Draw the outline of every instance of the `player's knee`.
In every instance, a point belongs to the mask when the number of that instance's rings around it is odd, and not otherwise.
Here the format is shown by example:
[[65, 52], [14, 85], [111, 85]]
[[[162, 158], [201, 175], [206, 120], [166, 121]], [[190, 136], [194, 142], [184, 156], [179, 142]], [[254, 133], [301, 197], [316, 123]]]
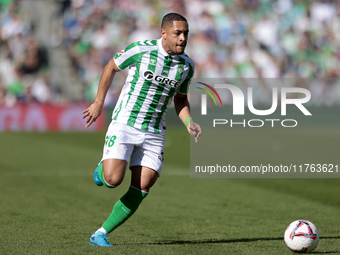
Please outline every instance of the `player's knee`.
[[122, 177], [109, 174], [104, 176], [105, 180], [105, 181], [108, 185], [117, 187], [118, 186], [122, 183], [123, 179]]

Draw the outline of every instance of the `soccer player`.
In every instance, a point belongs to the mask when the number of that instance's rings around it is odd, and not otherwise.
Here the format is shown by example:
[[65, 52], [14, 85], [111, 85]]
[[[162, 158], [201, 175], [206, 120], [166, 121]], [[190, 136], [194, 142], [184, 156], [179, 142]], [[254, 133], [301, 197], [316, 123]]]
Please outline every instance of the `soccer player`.
[[99, 85], [95, 101], [90, 107], [83, 111], [83, 119], [86, 118], [87, 128], [98, 118], [102, 110], [105, 97], [116, 72], [129, 67], [128, 75], [112, 115], [112, 121], [108, 128], [101, 161], [95, 170], [94, 177], [95, 183], [99, 186], [104, 185], [109, 188], [117, 187], [123, 181], [129, 159], [130, 159], [131, 185], [126, 193], [114, 206], [111, 214], [103, 224], [90, 238], [89, 244], [100, 246], [113, 246], [107, 240], [107, 235], [127, 220], [137, 209], [156, 181], [160, 174], [164, 158], [163, 151], [164, 146], [165, 116], [173, 97], [176, 112], [187, 128], [188, 132], [194, 137], [196, 142], [201, 133], [201, 126], [192, 120], [187, 95], [191, 79], [194, 73], [194, 63], [184, 52], [187, 42], [189, 30], [187, 20], [181, 15], [174, 13], [169, 13], [163, 17], [161, 28], [161, 38], [157, 40], [135, 42], [116, 54], [112, 60], [105, 66]]

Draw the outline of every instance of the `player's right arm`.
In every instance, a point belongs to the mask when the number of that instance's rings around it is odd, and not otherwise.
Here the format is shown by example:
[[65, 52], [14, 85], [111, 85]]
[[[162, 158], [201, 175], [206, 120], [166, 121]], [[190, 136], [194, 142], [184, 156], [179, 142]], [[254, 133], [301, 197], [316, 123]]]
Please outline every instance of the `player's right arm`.
[[110, 61], [105, 67], [100, 80], [97, 93], [96, 98], [93, 104], [90, 105], [87, 109], [82, 112], [83, 116], [83, 119], [87, 118], [85, 123], [87, 123], [86, 128], [90, 126], [100, 115], [102, 110], [105, 98], [109, 88], [111, 85], [116, 72], [119, 72], [120, 70], [117, 66], [113, 58]]

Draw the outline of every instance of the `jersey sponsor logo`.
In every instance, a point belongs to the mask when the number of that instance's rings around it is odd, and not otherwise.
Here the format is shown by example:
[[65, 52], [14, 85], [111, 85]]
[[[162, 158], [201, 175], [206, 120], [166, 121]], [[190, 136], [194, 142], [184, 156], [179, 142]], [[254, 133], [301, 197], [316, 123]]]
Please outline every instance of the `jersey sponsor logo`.
[[148, 80], [153, 80], [160, 83], [176, 88], [179, 86], [179, 82], [175, 80], [172, 80], [168, 78], [161, 75], [157, 75], [155, 76], [153, 72], [149, 70], [148, 70], [144, 72], [144, 78]]
[[154, 75], [152, 71], [147, 70], [147, 71], [144, 72], [144, 78], [148, 80], [152, 80]]

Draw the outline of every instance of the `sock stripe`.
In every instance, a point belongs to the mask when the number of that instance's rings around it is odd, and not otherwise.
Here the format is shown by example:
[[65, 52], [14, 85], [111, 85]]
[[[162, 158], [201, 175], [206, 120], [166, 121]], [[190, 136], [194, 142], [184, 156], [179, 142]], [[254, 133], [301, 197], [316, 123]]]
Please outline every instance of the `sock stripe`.
[[135, 189], [141, 192], [148, 194], [149, 192], [144, 191], [135, 187], [132, 185], [130, 185], [130, 187]]
[[116, 186], [108, 184], [105, 179], [104, 173], [103, 175], [103, 179], [106, 185], [104, 186], [107, 186], [111, 188], [115, 188]]

